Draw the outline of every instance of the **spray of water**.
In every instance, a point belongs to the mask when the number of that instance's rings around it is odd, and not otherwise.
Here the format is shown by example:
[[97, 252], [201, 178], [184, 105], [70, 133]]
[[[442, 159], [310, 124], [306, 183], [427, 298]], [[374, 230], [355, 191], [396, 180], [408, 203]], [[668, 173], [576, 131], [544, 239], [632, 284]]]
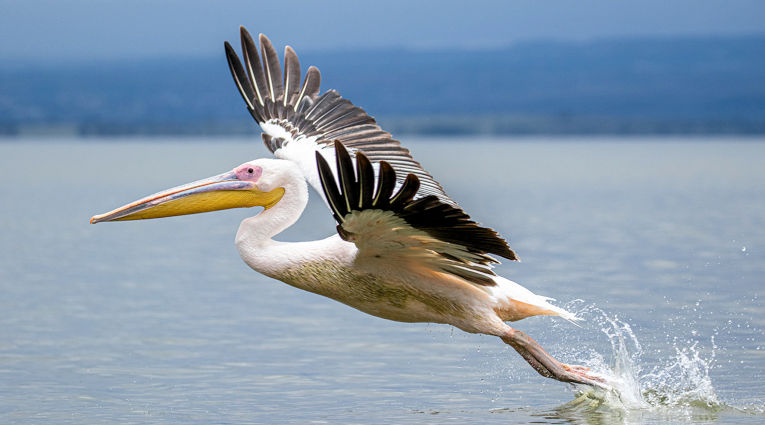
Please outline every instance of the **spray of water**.
[[715, 362], [715, 346], [713, 338], [710, 342], [711, 351], [697, 342], [687, 346], [675, 339], [671, 344], [673, 352], [651, 353], [644, 350], [630, 324], [593, 306], [584, 306], [580, 304], [566, 306], [600, 329], [610, 343], [611, 355], [607, 357], [593, 351], [588, 352], [568, 353], [568, 357], [583, 359], [585, 364], [591, 368], [592, 372], [604, 378], [613, 389], [608, 390], [579, 386], [574, 387], [575, 399], [557, 409], [559, 413], [569, 417], [574, 413], [607, 417], [625, 423], [645, 421], [649, 417], [671, 419], [713, 419], [722, 410], [737, 410], [743, 413], [759, 413], [746, 409], [735, 408], [719, 400], [709, 373]]

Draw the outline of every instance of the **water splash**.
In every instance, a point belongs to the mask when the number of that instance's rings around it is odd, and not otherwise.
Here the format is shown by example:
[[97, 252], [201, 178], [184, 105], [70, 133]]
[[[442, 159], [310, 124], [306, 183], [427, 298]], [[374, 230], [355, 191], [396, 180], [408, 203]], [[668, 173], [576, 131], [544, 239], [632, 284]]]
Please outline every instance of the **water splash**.
[[735, 411], [746, 414], [763, 414], [761, 406], [734, 407], [723, 402], [719, 399], [710, 377], [710, 371], [715, 363], [715, 351], [717, 347], [712, 336], [709, 347], [701, 346], [698, 341], [688, 345], [676, 338], [671, 341], [671, 352], [650, 352], [643, 348], [629, 323], [594, 306], [569, 305], [565, 307], [598, 327], [610, 343], [611, 353], [609, 359], [594, 351], [567, 354], [578, 359], [585, 358], [584, 362], [595, 374], [604, 378], [613, 389], [606, 390], [574, 385], [575, 396], [574, 400], [556, 409], [556, 413], [568, 417], [582, 415], [590, 417], [598, 416], [608, 421], [627, 423], [645, 421], [650, 417], [657, 420], [666, 419], [708, 420], [716, 418], [720, 411]]

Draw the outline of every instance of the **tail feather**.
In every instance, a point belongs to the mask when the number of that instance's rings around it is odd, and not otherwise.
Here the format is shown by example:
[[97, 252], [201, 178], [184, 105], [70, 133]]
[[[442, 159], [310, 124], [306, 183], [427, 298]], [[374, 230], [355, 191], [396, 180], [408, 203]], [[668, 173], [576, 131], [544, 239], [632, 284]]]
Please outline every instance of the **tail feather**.
[[547, 308], [552, 311], [556, 313], [556, 315], [581, 328], [581, 326], [578, 322], [584, 321], [584, 319], [576, 316], [576, 315], [560, 307], [550, 304], [545, 301], [548, 307]]
[[493, 277], [497, 285], [495, 286], [487, 287], [486, 290], [491, 292], [501, 306], [500, 311], [504, 312], [503, 320], [508, 320], [512, 321], [536, 315], [551, 315], [558, 316], [566, 320], [575, 325], [580, 326], [577, 322], [584, 320], [572, 313], [562, 308], [550, 303], [554, 299], [535, 294], [526, 288], [517, 283], [499, 276]]

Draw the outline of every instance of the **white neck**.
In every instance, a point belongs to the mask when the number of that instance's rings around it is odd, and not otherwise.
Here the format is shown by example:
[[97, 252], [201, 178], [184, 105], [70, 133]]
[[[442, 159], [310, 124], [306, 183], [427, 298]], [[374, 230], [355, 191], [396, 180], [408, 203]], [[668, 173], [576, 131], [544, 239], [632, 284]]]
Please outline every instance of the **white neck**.
[[285, 183], [281, 185], [284, 189], [284, 195], [278, 203], [270, 208], [264, 210], [257, 215], [246, 219], [241, 222], [236, 237], [236, 244], [241, 257], [252, 268], [262, 273], [267, 274], [276, 267], [280, 267], [279, 260], [269, 253], [269, 249], [279, 242], [272, 241], [272, 238], [286, 229], [296, 222], [307, 205], [308, 193], [306, 182], [302, 175], [295, 173]]
[[292, 178], [282, 185], [284, 189], [284, 195], [275, 205], [262, 211], [258, 215], [246, 219], [241, 222], [236, 237], [236, 242], [238, 246], [242, 244], [255, 247], [259, 247], [272, 242], [271, 238], [288, 228], [297, 221], [307, 205], [308, 197], [307, 185], [301, 175], [299, 178]]

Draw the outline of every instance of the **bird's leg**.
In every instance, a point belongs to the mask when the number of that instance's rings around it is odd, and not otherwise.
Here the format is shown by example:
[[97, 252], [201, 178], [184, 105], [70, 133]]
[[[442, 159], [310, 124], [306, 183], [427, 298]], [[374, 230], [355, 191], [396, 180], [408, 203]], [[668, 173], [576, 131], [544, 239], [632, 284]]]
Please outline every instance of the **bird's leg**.
[[582, 366], [573, 366], [567, 365], [558, 361], [549, 354], [534, 340], [523, 332], [508, 327], [508, 330], [500, 338], [506, 343], [511, 346], [540, 374], [545, 377], [552, 378], [564, 382], [568, 382], [589, 385], [602, 388], [608, 388], [603, 379], [586, 373], [590, 369]]

